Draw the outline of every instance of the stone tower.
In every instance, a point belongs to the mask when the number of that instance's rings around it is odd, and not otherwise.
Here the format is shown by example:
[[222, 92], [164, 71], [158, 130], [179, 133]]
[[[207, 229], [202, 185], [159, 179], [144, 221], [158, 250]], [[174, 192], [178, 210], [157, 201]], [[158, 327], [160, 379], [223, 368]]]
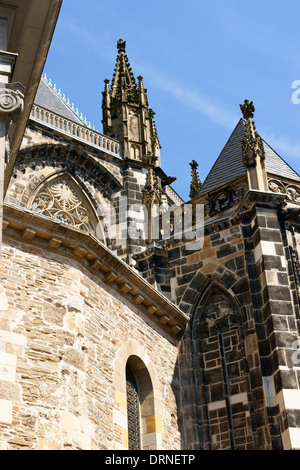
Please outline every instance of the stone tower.
[[105, 88], [103, 94], [102, 108], [103, 118], [103, 134], [119, 141], [123, 151], [120, 163], [123, 180], [122, 190], [115, 195], [114, 203], [117, 210], [117, 223], [122, 226], [130, 228], [125, 235], [115, 242], [113, 248], [129, 265], [134, 266], [133, 256], [153, 242], [150, 226], [151, 222], [151, 207], [154, 203], [159, 206], [162, 204], [169, 205], [177, 204], [176, 196], [169, 183], [176, 179], [168, 177], [161, 168], [160, 145], [154, 121], [154, 112], [149, 106], [147, 95], [147, 90], [143, 85], [143, 79], [140, 75], [135, 80], [126, 52], [126, 43], [123, 39], [119, 39], [117, 46], [118, 53], [111, 86], [108, 79], [105, 80]]
[[110, 88], [108, 79], [105, 80], [105, 89], [103, 93], [103, 133], [120, 141], [122, 144], [125, 159], [142, 161], [150, 155], [157, 157], [156, 164], [160, 166], [160, 146], [154, 122], [154, 112], [149, 107], [147, 96], [147, 91], [143, 85], [143, 77], [137, 76], [138, 84], [136, 82], [126, 54], [126, 42], [120, 39], [117, 44], [118, 54], [112, 82]]

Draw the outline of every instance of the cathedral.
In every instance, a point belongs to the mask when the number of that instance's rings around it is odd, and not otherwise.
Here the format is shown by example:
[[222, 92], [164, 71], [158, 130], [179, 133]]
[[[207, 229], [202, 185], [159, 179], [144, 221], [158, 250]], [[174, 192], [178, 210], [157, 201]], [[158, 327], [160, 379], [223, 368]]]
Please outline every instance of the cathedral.
[[143, 77], [135, 75], [130, 66], [125, 40], [118, 39], [115, 68], [104, 82], [102, 97], [102, 133], [96, 131], [46, 75], [41, 77], [5, 196], [3, 207], [3, 236], [1, 259], [0, 336], [0, 450], [173, 450], [300, 450], [300, 284], [299, 245], [300, 176], [264, 140], [254, 122], [255, 104], [247, 99], [240, 105], [241, 117], [202, 184], [197, 173], [198, 162], [192, 161], [189, 201], [183, 200], [172, 187], [175, 177], [164, 172], [159, 138]]

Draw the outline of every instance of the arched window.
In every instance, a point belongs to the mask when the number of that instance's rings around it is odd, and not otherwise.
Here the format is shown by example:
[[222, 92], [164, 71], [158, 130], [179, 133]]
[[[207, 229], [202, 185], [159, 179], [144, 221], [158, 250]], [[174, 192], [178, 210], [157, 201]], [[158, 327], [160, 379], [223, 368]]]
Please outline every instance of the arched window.
[[146, 450], [157, 449], [158, 443], [158, 434], [159, 419], [155, 413], [153, 384], [148, 370], [144, 362], [137, 355], [131, 355], [128, 359], [126, 365], [126, 386], [127, 408], [128, 440], [128, 449], [133, 450]]
[[126, 384], [127, 406], [128, 432], [128, 450], [141, 450], [140, 427], [140, 400], [137, 382], [135, 377], [129, 365], [126, 365]]
[[97, 220], [91, 205], [86, 197], [73, 179], [67, 175], [61, 175], [47, 180], [39, 190], [32, 201], [31, 208], [34, 212], [45, 215], [63, 223], [77, 228], [86, 232], [90, 232], [95, 233], [97, 224]]
[[237, 449], [245, 449], [254, 447], [253, 436], [253, 426], [248, 392], [249, 388], [249, 381], [245, 356], [242, 324], [239, 311], [233, 300], [220, 288], [212, 288], [206, 293], [199, 306], [195, 318], [193, 331], [199, 388], [201, 399], [201, 407], [202, 421], [206, 436], [205, 441], [209, 442], [210, 448], [214, 450]]

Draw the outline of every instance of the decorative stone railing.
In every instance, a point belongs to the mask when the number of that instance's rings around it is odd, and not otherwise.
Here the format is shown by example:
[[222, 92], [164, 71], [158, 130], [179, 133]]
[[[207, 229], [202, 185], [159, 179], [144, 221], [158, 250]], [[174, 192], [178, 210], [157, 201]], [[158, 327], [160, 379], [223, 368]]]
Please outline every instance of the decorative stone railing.
[[290, 202], [296, 204], [300, 205], [300, 184], [297, 184], [297, 182], [293, 183], [289, 181], [278, 180], [274, 178], [269, 178], [268, 183], [269, 190], [273, 192], [278, 193], [287, 194], [287, 197]]
[[100, 133], [88, 127], [86, 127], [63, 117], [44, 108], [36, 105], [33, 105], [30, 116], [30, 119], [43, 124], [62, 133], [72, 137], [93, 147], [120, 158], [122, 157], [122, 150], [119, 142]]

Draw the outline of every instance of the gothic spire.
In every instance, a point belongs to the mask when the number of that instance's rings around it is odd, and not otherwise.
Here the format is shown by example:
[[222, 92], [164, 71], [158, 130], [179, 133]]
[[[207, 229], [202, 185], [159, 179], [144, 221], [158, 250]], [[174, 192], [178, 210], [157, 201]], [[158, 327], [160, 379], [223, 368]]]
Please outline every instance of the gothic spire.
[[[126, 42], [121, 37], [117, 43], [118, 55], [116, 61], [116, 65], [114, 71], [111, 88], [112, 92], [112, 98], [121, 99], [123, 98], [128, 99], [137, 99], [137, 85], [131, 68], [129, 62], [128, 58], [126, 54]], [[122, 97], [122, 93], [126, 95]]]
[[143, 86], [143, 76], [137, 76], [138, 83], [135, 79], [126, 54], [126, 43], [123, 39], [119, 39], [117, 43], [118, 54], [111, 84], [109, 87], [109, 80], [105, 79], [105, 87], [103, 93], [102, 109], [103, 111], [103, 133], [120, 141], [122, 146], [124, 158], [139, 161], [146, 165], [151, 164], [153, 157], [156, 161], [156, 166], [160, 166], [160, 145], [154, 122], [154, 113], [149, 107], [147, 95], [147, 89]]

